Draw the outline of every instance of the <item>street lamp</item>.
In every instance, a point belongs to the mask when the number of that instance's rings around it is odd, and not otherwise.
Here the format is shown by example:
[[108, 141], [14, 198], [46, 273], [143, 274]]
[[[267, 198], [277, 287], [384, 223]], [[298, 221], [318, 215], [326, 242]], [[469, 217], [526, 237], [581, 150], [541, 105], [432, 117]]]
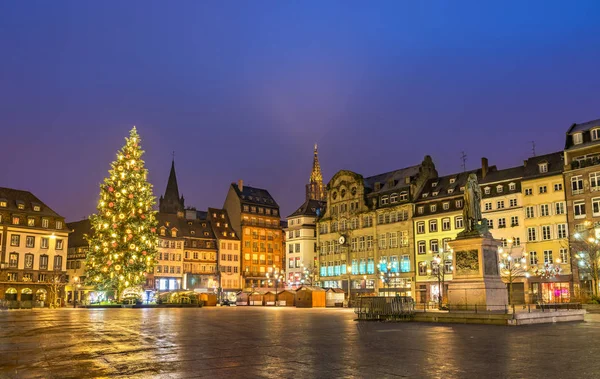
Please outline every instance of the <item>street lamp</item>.
[[350, 304], [351, 294], [351, 277], [352, 267], [350, 266], [347, 267], [348, 281], [348, 305]]
[[[273, 279], [275, 286], [275, 306], [277, 306], [278, 296], [278, 291], [277, 293], [278, 285], [279, 281], [283, 279], [286, 271], [282, 270], [280, 271], [274, 264], [273, 266]], [[269, 278], [269, 273], [266, 274], [267, 278], [268, 280]]]

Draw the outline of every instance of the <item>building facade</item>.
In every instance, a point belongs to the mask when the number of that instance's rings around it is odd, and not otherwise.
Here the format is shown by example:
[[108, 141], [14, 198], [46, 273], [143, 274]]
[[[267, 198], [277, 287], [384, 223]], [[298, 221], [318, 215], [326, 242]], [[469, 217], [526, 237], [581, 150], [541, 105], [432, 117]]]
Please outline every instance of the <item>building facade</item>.
[[29, 302], [38, 306], [47, 306], [49, 301], [57, 300], [57, 304], [64, 296], [64, 283], [66, 283], [66, 267], [69, 231], [63, 218], [30, 192], [0, 187], [0, 299], [16, 302]]
[[464, 223], [463, 214], [465, 185], [469, 174], [473, 173], [477, 175], [479, 182], [482, 178], [482, 169], [478, 169], [440, 177], [429, 178], [414, 202], [415, 212], [412, 220], [414, 224], [415, 268], [416, 272], [415, 301], [421, 303], [438, 302], [441, 295], [444, 299], [447, 294], [448, 282], [452, 280], [453, 264], [448, 242], [456, 238], [457, 234], [464, 230]]
[[327, 204], [324, 214], [318, 220], [319, 275], [323, 286], [343, 289], [352, 296], [359, 294], [395, 294], [412, 296], [414, 292], [414, 278], [413, 211], [412, 202], [430, 177], [438, 176], [430, 156], [426, 156], [422, 164], [366, 178], [359, 174], [345, 170], [337, 172], [327, 185]]
[[313, 285], [318, 279], [317, 239], [316, 222], [317, 214], [324, 210], [325, 203], [317, 200], [309, 199], [304, 202], [297, 210], [287, 217], [288, 224], [285, 230], [287, 234], [286, 241], [286, 255], [287, 285], [293, 287], [297, 287], [304, 284]]
[[[600, 225], [600, 175], [600, 119], [579, 124], [574, 124], [567, 130], [564, 153], [564, 168], [563, 172], [566, 200], [568, 227], [573, 236], [576, 232], [586, 238], [598, 238], [596, 230]], [[574, 291], [577, 295], [581, 291], [585, 294], [592, 293], [592, 279], [582, 266], [581, 269], [576, 261], [578, 251], [571, 251], [570, 256], [572, 260]], [[576, 244], [571, 237], [570, 245], [572, 250], [577, 250]]]
[[240, 260], [241, 254], [240, 245], [240, 240], [233, 228], [227, 212], [223, 209], [212, 208], [208, 208], [208, 220], [210, 223], [217, 242], [218, 252], [218, 274], [219, 286], [221, 290], [221, 298], [235, 302], [237, 293], [242, 290], [241, 271], [241, 264]]
[[530, 276], [527, 278], [526, 301], [533, 303], [538, 302], [552, 303], [557, 302], [570, 302], [572, 293], [572, 278], [568, 240], [569, 232], [563, 175], [564, 164], [562, 151], [526, 159], [524, 167], [524, 175], [522, 185], [525, 233], [527, 237], [526, 258]]
[[93, 287], [85, 285], [86, 273], [86, 257], [89, 250], [89, 244], [86, 237], [92, 232], [91, 223], [89, 219], [85, 219], [80, 221], [68, 223], [67, 227], [70, 231], [68, 239], [69, 243], [67, 253], [67, 261], [66, 266], [68, 283], [65, 288], [67, 304], [87, 304], [99, 300], [97, 297]]
[[285, 271], [282, 265], [284, 257], [283, 246], [283, 233], [280, 222], [279, 206], [267, 190], [259, 188], [246, 186], [241, 181], [231, 184], [223, 207], [228, 213], [232, 227], [236, 234], [241, 237], [241, 266], [244, 288], [261, 287], [269, 287], [269, 278], [276, 274], [279, 275]]

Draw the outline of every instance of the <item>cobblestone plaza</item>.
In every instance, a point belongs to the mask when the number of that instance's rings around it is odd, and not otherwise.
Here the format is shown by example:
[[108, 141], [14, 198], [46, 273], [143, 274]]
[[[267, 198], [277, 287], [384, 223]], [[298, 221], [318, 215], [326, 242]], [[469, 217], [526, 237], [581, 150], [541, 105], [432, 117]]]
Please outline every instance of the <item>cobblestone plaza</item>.
[[51, 311], [10, 311], [0, 313], [0, 378], [156, 377], [173, 378], [209, 377], [214, 378], [332, 378], [336, 377], [493, 378], [529, 378], [598, 377], [600, 365], [596, 359], [600, 352], [600, 346], [591, 342], [600, 337], [600, 315], [587, 315], [586, 322], [517, 327], [407, 323], [354, 322], [354, 312], [346, 309], [237, 308], [171, 309], [116, 309], [100, 310], [66, 309]]

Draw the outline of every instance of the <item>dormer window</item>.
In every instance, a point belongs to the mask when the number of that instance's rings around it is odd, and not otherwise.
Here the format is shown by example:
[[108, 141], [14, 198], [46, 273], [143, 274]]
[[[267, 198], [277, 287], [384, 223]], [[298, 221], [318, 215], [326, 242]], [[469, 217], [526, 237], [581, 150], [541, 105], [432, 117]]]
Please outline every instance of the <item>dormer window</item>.
[[509, 183], [509, 190], [512, 191], [516, 190], [516, 184], [514, 183]]
[[[204, 232], [204, 235], [207, 236], [210, 234], [208, 232]], [[208, 245], [208, 244], [207, 243], [207, 245]]]
[[160, 233], [161, 236], [166, 236], [166, 232], [165, 228], [161, 228]]
[[591, 137], [592, 141], [600, 140], [600, 128], [595, 128], [591, 130]]
[[443, 203], [443, 208], [444, 210], [448, 210], [449, 208], [449, 204], [450, 203], [447, 202]]
[[170, 226], [170, 222], [166, 221], [168, 222], [165, 222], [165, 224], [168, 228]]
[[431, 212], [435, 212], [437, 207], [434, 203], [433, 205], [430, 205], [430, 210]]
[[217, 222], [216, 225], [218, 227], [220, 227], [220, 222]]
[[35, 205], [34, 204], [33, 209], [35, 212], [39, 212], [41, 209], [39, 205]]
[[177, 230], [175, 229], [174, 228], [171, 232], [171, 237], [177, 237]]
[[461, 192], [464, 192], [465, 188], [464, 186], [461, 186], [460, 189]]
[[455, 180], [455, 178], [450, 178], [449, 183], [451, 184], [455, 183], [456, 178]]
[[392, 193], [394, 194], [391, 194], [390, 198], [390, 202], [392, 203], [396, 203], [398, 200], [398, 194], [396, 193]]
[[497, 187], [497, 191], [498, 193], [502, 193], [503, 191], [503, 187], [502, 185], [498, 185]]
[[423, 206], [419, 206], [417, 210], [419, 214], [423, 214], [424, 212], [424, 208]]
[[450, 188], [447, 190], [448, 194], [452, 194], [454, 191], [454, 189], [452, 188]]
[[438, 182], [432, 182], [432, 188], [437, 186], [438, 184]]
[[225, 223], [224, 226], [226, 229], [228, 227], [228, 223]]
[[434, 192], [433, 191], [432, 196], [437, 196], [439, 192], [435, 191], [437, 192]]
[[195, 234], [195, 230], [191, 230], [190, 232], [193, 236]]
[[388, 200], [389, 200], [388, 196], [382, 196], [380, 200], [380, 205], [386, 205], [388, 204]]
[[573, 144], [578, 145], [583, 143], [583, 138], [582, 133], [576, 133], [572, 135], [573, 139]]
[[0, 201], [0, 207], [6, 208], [7, 206], [7, 201], [3, 199], [1, 200]]
[[217, 216], [217, 214], [215, 213], [213, 213], [213, 217], [216, 218]]
[[17, 208], [20, 210], [24, 210], [25, 208], [25, 206], [24, 202], [20, 201], [17, 201]]
[[547, 173], [548, 171], [548, 164], [547, 162], [543, 162], [538, 165], [539, 167], [539, 172], [542, 173]]
[[428, 197], [428, 193], [423, 193], [422, 196], [422, 198], [427, 198]]
[[484, 193], [487, 195], [489, 195], [491, 191], [490, 187], [485, 187], [484, 189]]

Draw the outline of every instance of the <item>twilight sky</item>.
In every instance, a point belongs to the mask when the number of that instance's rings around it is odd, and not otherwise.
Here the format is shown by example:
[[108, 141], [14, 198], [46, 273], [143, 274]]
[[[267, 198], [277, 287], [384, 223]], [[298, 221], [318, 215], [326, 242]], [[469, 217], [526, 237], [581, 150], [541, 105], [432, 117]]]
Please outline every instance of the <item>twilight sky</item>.
[[326, 182], [338, 169], [349, 169], [368, 176], [419, 163], [425, 154], [431, 154], [441, 176], [461, 170], [460, 152], [466, 151], [468, 168], [479, 166], [482, 155], [501, 168], [517, 165], [531, 154], [531, 141], [535, 139], [538, 155], [562, 149], [565, 130], [573, 123], [600, 118], [600, 33], [598, 27], [599, 1], [534, 1], [295, 1], [287, 1], [173, 2], [133, 1], [0, 1], [0, 186], [30, 190], [71, 222], [94, 212], [100, 184], [131, 126], [136, 124], [142, 137], [146, 163], [157, 196], [165, 191], [173, 149], [180, 188], [188, 205], [202, 209], [223, 204], [229, 183], [237, 180], [270, 190], [286, 216], [304, 201], [304, 186], [310, 174], [313, 143], [319, 143], [320, 158]]

